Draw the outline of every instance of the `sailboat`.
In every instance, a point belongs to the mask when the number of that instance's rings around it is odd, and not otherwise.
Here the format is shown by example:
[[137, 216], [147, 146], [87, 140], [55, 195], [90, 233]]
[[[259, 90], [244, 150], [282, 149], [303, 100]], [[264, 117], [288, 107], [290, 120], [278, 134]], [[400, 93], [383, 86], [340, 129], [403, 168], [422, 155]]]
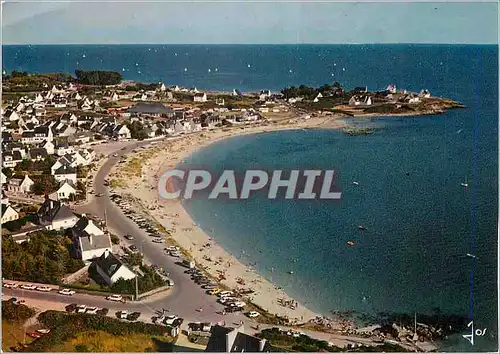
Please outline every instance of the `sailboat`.
[[460, 185], [464, 187], [468, 187], [467, 177], [466, 175], [465, 182], [462, 182]]

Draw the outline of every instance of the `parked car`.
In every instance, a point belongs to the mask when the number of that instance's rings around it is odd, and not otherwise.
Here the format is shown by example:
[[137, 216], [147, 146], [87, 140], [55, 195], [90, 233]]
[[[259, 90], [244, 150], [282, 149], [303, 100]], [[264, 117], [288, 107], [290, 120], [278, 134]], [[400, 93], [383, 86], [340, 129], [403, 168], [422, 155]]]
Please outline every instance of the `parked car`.
[[156, 238], [151, 241], [154, 243], [162, 243], [165, 241], [161, 238]]
[[39, 286], [41, 287], [36, 287], [36, 290], [44, 292], [49, 292], [53, 289], [51, 287], [45, 286]]
[[18, 305], [25, 305], [26, 303], [27, 302], [23, 299], [19, 299], [21, 300], [17, 300], [16, 303]]
[[77, 313], [85, 313], [87, 307], [85, 306], [87, 305], [77, 305], [76, 310]]
[[46, 334], [50, 333], [51, 330], [49, 329], [38, 329], [37, 332], [42, 334]]
[[88, 307], [87, 309], [86, 307], [86, 312], [84, 313], [91, 314], [97, 314], [98, 308], [96, 307]]
[[30, 333], [26, 333], [31, 337], [37, 339], [43, 336], [42, 335], [42, 334], [35, 332], [28, 332]]
[[101, 197], [105, 195], [102, 193], [98, 193], [94, 196], [99, 197]]
[[118, 311], [116, 314], [118, 318], [122, 319], [126, 319], [129, 314], [127, 310], [121, 310], [123, 311]]
[[70, 289], [65, 288], [60, 290], [59, 289], [58, 293], [63, 295], [67, 295], [71, 296], [75, 294], [76, 293], [75, 291]]
[[21, 288], [27, 290], [35, 290], [36, 288], [36, 286], [31, 284], [25, 284], [21, 285]]
[[124, 301], [124, 300], [122, 296], [117, 294], [113, 294], [113, 295], [108, 296], [107, 295], [106, 300], [113, 301], [121, 302]]
[[134, 240], [134, 237], [132, 235], [128, 234], [123, 236], [125, 237], [124, 238], [128, 240]]
[[166, 317], [164, 321], [166, 323], [164, 324], [171, 325], [175, 322], [174, 321], [178, 319], [179, 317], [175, 315], [169, 315], [167, 316]]
[[132, 245], [129, 247], [130, 251], [131, 251], [135, 253], [139, 251], [138, 250], [137, 246], [133, 245]]

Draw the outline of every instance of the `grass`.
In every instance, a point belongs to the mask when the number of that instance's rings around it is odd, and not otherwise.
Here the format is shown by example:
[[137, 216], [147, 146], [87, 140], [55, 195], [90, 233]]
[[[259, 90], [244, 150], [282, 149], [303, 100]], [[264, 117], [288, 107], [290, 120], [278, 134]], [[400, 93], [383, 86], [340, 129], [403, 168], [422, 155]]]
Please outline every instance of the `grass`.
[[127, 188], [127, 183], [124, 181], [120, 179], [114, 179], [110, 180], [110, 186], [113, 188]]
[[[18, 344], [23, 342], [24, 336], [24, 330], [22, 326], [18, 324], [14, 324], [6, 321], [2, 321], [2, 352], [9, 352], [11, 351], [10, 347], [17, 346]], [[33, 339], [26, 334], [26, 344], [29, 344]]]
[[124, 172], [128, 174], [131, 174], [140, 177], [141, 175], [142, 162], [143, 160], [139, 158], [135, 157], [134, 157], [122, 168], [120, 172]]
[[118, 336], [102, 331], [87, 331], [82, 333], [78, 333], [75, 337], [50, 349], [51, 352], [81, 352], [85, 351], [90, 352], [147, 352], [145, 351], [153, 352], [162, 351], [162, 343], [166, 346], [169, 342], [165, 340], [165, 337], [155, 336], [144, 334], [130, 334], [126, 336]]

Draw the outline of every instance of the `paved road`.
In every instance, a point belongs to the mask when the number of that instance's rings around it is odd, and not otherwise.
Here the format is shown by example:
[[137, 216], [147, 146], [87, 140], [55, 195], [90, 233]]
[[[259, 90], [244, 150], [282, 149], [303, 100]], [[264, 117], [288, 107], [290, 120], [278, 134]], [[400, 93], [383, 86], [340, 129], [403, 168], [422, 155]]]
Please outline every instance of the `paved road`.
[[[132, 242], [142, 249], [145, 259], [164, 268], [170, 273], [169, 277], [174, 281], [174, 285], [169, 296], [147, 303], [154, 309], [169, 308], [178, 315], [187, 319], [215, 322], [233, 320], [248, 320], [241, 314], [234, 314], [223, 316], [216, 313], [223, 310], [223, 306], [216, 302], [216, 297], [207, 295], [201, 287], [195, 284], [188, 275], [184, 274], [185, 268], [175, 264], [176, 259], [166, 255], [163, 250], [166, 245], [151, 243], [152, 238], [127, 217], [122, 212], [109, 198], [108, 188], [104, 186], [104, 181], [112, 168], [120, 159], [124, 155], [128, 154], [134, 149], [151, 143], [147, 142], [129, 142], [126, 147], [116, 151], [119, 157], [110, 157], [101, 167], [94, 180], [94, 189], [96, 194], [103, 193], [102, 197], [94, 198], [90, 203], [76, 208], [78, 212], [92, 214], [104, 219], [105, 209], [107, 216], [108, 228], [118, 235], [132, 234], [136, 239]], [[198, 308], [203, 308], [203, 312], [197, 312]], [[126, 243], [122, 237], [122, 243]]]
[[[151, 307], [151, 303], [137, 302], [120, 303], [106, 300], [104, 296], [89, 295], [81, 293], [77, 293], [72, 296], [62, 295], [54, 291], [47, 293], [36, 291], [17, 289], [11, 289], [3, 288], [3, 294], [6, 299], [13, 297], [25, 300], [28, 306], [34, 306], [31, 304], [45, 302], [40, 310], [55, 309], [60, 310], [60, 304], [66, 305], [73, 303], [102, 308], [107, 308], [110, 310], [108, 316], [115, 317], [116, 311], [126, 310], [130, 312], [136, 311], [141, 312], [140, 321], [152, 323], [152, 318], [155, 314], [155, 311], [161, 309], [161, 307]], [[314, 338], [331, 342], [339, 346], [344, 346], [350, 343], [356, 343], [368, 345], [374, 344], [369, 338], [350, 337], [338, 334], [334, 334], [305, 330], [300, 331]], [[205, 321], [205, 319], [188, 317], [176, 309], [170, 308], [170, 313], [185, 318], [183, 329], [186, 328], [187, 323], [195, 321]], [[227, 315], [221, 320], [229, 326], [239, 324], [239, 319], [235, 316]], [[248, 320], [244, 320], [246, 333], [251, 333], [258, 332], [253, 328], [258, 324]], [[266, 325], [260, 324], [260, 330], [273, 327], [278, 327], [284, 330], [288, 330], [287, 326]], [[198, 317], [203, 317], [200, 313]]]

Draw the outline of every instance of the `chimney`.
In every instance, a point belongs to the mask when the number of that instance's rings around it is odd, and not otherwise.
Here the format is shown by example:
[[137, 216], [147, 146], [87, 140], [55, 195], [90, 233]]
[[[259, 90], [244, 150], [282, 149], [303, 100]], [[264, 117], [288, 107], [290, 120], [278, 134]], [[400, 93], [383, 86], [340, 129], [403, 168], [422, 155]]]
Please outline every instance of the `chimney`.
[[264, 350], [264, 348], [266, 343], [266, 339], [261, 339], [259, 343], [259, 352], [263, 352]]
[[90, 233], [88, 237], [89, 238], [89, 242], [92, 246], [92, 243], [93, 239], [91, 234]]
[[109, 249], [106, 249], [104, 252], [104, 258], [107, 258], [109, 255], [110, 254]]
[[49, 199], [50, 201], [50, 209], [53, 209], [54, 207], [54, 205], [53, 200]]

